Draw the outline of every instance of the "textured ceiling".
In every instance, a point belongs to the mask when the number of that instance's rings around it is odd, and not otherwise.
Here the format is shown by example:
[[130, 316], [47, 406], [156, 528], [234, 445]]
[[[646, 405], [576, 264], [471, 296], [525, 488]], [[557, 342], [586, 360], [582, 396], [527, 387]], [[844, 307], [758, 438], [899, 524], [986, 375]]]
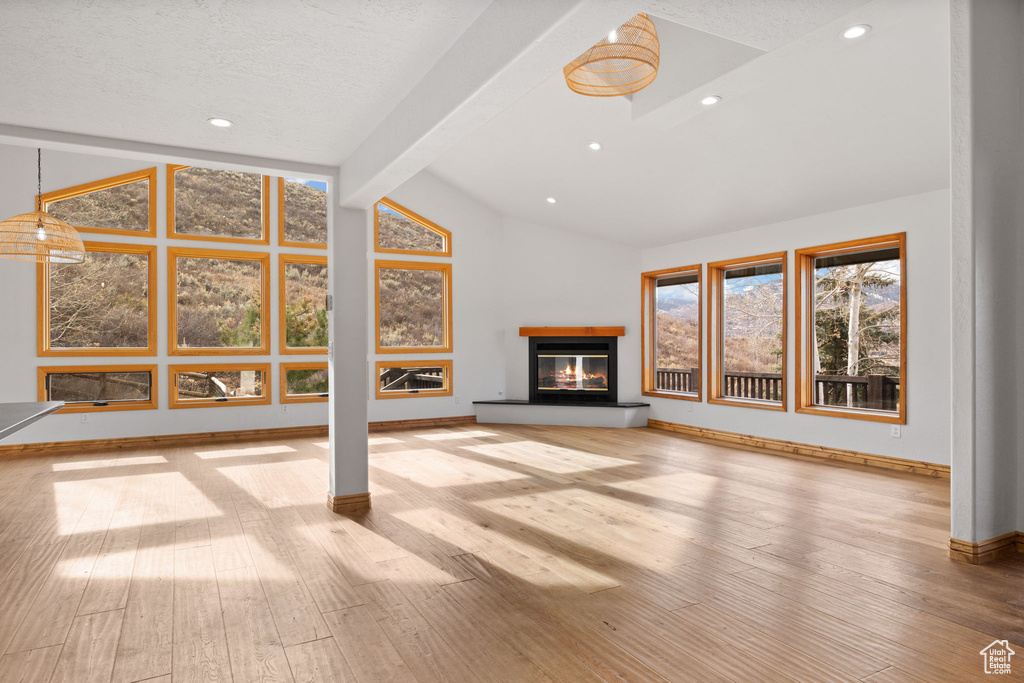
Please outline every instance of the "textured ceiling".
[[[312, 163], [339, 164], [361, 142], [488, 5], [489, 0], [145, 0], [0, 0], [0, 123]], [[229, 118], [237, 125], [226, 130], [212, 128], [205, 119], [215, 116]]]
[[[949, 55], [948, 4], [941, 0], [893, 0], [875, 2], [836, 21], [854, 24], [866, 17], [875, 29], [862, 40], [846, 42], [838, 36], [841, 25], [826, 25], [802, 39], [750, 60], [732, 72], [668, 104], [639, 118], [627, 98], [588, 98], [571, 93], [559, 73], [450, 150], [429, 168], [435, 173], [507, 215], [641, 247], [656, 246], [946, 187], [949, 182]], [[695, 100], [711, 90], [725, 98], [719, 105], [703, 109]], [[604, 150], [595, 153], [586, 148], [590, 140], [603, 142]], [[544, 202], [549, 195], [557, 198], [557, 205]]]

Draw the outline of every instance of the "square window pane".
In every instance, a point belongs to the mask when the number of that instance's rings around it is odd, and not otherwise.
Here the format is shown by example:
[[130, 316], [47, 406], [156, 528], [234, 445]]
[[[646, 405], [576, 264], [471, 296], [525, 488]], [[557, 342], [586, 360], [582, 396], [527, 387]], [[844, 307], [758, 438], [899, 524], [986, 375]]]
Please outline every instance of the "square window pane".
[[182, 348], [260, 348], [262, 341], [262, 289], [263, 275], [261, 262], [238, 259], [178, 256], [176, 260], [176, 291], [177, 347]]
[[379, 271], [379, 331], [381, 348], [425, 348], [445, 346], [446, 307], [445, 302], [445, 271], [381, 267]]
[[49, 347], [53, 349], [78, 349], [101, 348], [144, 349], [149, 346], [149, 254], [87, 251], [83, 264], [52, 264], [48, 266], [49, 290], [48, 310], [49, 332]]

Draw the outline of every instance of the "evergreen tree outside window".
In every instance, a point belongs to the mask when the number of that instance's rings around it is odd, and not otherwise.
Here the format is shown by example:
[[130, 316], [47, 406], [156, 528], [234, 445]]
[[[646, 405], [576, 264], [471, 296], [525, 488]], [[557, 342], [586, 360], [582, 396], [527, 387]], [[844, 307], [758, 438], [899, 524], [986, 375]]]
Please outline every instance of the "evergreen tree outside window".
[[906, 377], [905, 234], [899, 234], [799, 250], [796, 255], [799, 271], [797, 298], [802, 314], [798, 316], [798, 333], [801, 341], [798, 359], [798, 411], [888, 422], [906, 423]]

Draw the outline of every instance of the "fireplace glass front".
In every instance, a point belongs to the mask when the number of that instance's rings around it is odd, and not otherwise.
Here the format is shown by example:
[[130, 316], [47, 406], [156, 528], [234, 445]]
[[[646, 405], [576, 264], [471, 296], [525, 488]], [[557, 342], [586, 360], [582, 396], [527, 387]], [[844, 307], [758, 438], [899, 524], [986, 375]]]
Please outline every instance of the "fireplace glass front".
[[608, 355], [550, 355], [538, 354], [537, 359], [537, 391], [571, 390], [576, 391], [608, 391]]

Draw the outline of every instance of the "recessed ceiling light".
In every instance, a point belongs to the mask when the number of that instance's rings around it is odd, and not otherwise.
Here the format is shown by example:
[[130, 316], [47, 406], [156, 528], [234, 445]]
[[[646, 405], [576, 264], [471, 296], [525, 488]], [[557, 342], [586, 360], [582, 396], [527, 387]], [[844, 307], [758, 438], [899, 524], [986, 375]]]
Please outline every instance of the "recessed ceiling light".
[[700, 103], [705, 106], [710, 106], [716, 104], [720, 102], [722, 98], [716, 95], [710, 95], [701, 99]]
[[602, 145], [601, 143], [596, 141], [591, 141], [588, 146], [591, 150], [596, 151], [598, 151], [602, 149]]
[[846, 29], [842, 34], [843, 37], [847, 39], [856, 39], [862, 37], [868, 33], [872, 28], [868, 25], [856, 25]]
[[550, 204], [555, 204], [557, 200], [553, 197], [547, 197], [546, 201]]
[[231, 121], [223, 118], [213, 117], [215, 118], [209, 118], [208, 121], [211, 125], [224, 128], [229, 127], [233, 125]]

